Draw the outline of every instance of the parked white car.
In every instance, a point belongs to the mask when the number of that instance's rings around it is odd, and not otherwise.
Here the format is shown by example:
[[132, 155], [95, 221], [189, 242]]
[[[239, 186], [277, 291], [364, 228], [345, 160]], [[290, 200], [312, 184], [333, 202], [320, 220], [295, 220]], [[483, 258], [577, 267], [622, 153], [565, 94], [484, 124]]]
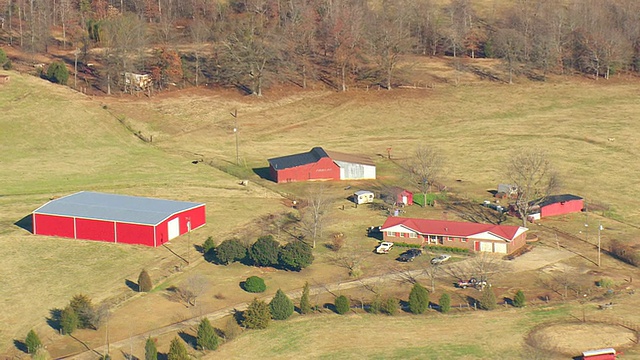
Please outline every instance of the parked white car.
[[392, 248], [394, 244], [393, 242], [381, 242], [376, 249], [376, 253], [383, 254], [388, 253]]
[[432, 264], [436, 265], [445, 262], [451, 258], [451, 256], [446, 254], [443, 254], [431, 259], [431, 264]]

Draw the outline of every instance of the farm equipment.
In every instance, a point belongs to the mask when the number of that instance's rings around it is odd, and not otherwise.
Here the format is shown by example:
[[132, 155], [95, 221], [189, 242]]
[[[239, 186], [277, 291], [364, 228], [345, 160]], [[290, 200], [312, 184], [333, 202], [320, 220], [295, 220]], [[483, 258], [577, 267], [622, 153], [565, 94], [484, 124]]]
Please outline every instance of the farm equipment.
[[468, 287], [473, 287], [479, 290], [481, 290], [485, 287], [490, 287], [490, 283], [489, 285], [487, 281], [477, 279], [473, 277], [466, 281], [462, 280], [458, 281], [457, 286], [458, 287], [464, 289]]

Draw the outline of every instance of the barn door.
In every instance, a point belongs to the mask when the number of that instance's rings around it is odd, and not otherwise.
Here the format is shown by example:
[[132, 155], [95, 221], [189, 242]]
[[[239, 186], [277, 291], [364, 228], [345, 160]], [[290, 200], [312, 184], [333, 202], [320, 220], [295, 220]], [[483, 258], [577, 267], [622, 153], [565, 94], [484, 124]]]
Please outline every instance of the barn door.
[[180, 235], [180, 225], [179, 218], [175, 218], [175, 219], [169, 221], [168, 224], [168, 239], [170, 240]]

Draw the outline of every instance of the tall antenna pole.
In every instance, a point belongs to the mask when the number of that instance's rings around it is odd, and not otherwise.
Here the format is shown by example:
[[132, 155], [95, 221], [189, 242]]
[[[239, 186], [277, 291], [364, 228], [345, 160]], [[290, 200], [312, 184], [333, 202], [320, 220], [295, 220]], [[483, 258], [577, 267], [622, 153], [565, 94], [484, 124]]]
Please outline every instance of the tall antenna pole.
[[232, 114], [232, 115], [234, 118], [234, 126], [233, 130], [235, 135], [236, 153], [236, 165], [240, 166], [239, 165], [239, 151], [238, 132], [237, 114], [237, 110], [236, 108]]

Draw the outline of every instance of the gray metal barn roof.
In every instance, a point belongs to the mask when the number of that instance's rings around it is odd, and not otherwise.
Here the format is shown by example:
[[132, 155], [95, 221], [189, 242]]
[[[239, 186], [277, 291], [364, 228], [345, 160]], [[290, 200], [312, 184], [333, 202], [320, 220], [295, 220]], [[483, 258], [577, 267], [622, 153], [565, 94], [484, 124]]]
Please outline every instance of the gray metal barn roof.
[[278, 170], [295, 167], [307, 164], [315, 163], [324, 157], [328, 157], [327, 153], [320, 147], [313, 147], [309, 152], [303, 153], [268, 159], [268, 161], [273, 168]]
[[166, 200], [122, 195], [91, 192], [80, 192], [51, 201], [37, 209], [32, 213], [52, 215], [122, 222], [147, 225], [157, 225], [172, 215], [176, 213], [195, 208], [205, 204], [200, 203]]

